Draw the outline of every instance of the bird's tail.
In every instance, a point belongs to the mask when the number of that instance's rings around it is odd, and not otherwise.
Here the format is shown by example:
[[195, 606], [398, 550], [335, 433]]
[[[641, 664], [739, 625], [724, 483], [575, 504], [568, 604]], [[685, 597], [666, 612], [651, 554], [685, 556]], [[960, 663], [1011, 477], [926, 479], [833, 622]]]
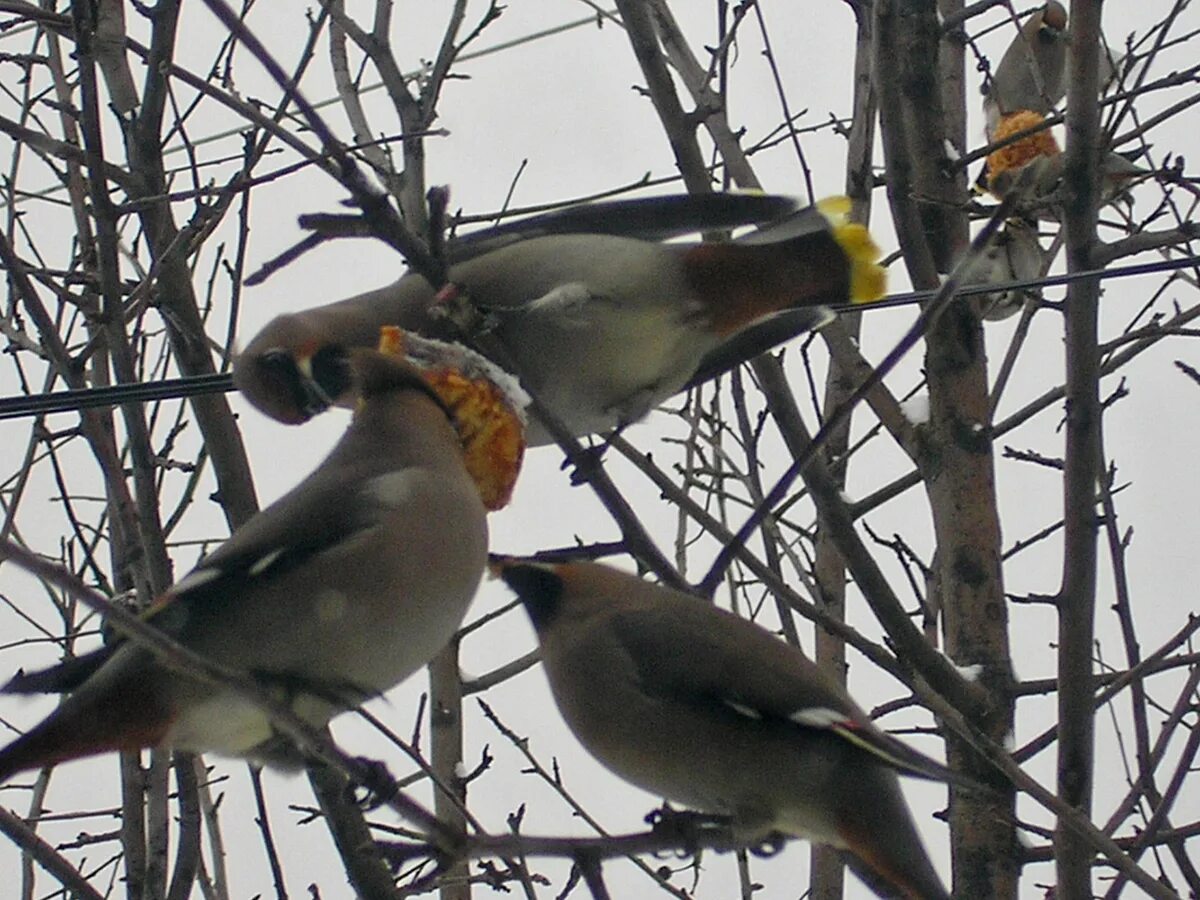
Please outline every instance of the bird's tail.
[[818, 202], [817, 208], [829, 223], [834, 238], [845, 254], [850, 264], [850, 300], [854, 303], [867, 303], [885, 296], [887, 283], [886, 271], [878, 262], [881, 252], [865, 225], [850, 220], [851, 200], [845, 196], [833, 196]]
[[704, 356], [686, 387], [697, 386], [800, 334], [822, 327], [835, 317], [829, 306], [865, 303], [881, 298], [886, 292], [886, 271], [878, 262], [881, 253], [866, 227], [849, 219], [852, 204], [846, 196], [826, 198], [813, 207], [802, 208], [762, 228], [736, 238], [732, 244], [703, 243], [691, 250], [692, 271], [699, 274], [695, 285], [710, 316], [712, 329], [725, 339]]
[[67, 693], [76, 689], [111, 657], [116, 645], [106, 644], [86, 654], [69, 658], [47, 668], [28, 672], [22, 669], [0, 689], [1, 693], [24, 694], [51, 693]]
[[859, 810], [855, 815], [842, 818], [838, 825], [838, 835], [845, 849], [848, 865], [861, 880], [882, 897], [897, 897], [906, 900], [950, 900], [950, 896], [933, 866], [893, 780], [894, 799], [892, 803], [881, 802], [870, 815]]
[[799, 249], [806, 247], [803, 239], [829, 232], [845, 256], [849, 267], [848, 282], [848, 299], [855, 303], [865, 303], [881, 298], [886, 292], [886, 270], [877, 262], [882, 254], [865, 225], [849, 220], [853, 202], [842, 194], [819, 200], [815, 206], [799, 209], [756, 230], [738, 237], [734, 243], [745, 245], [777, 245], [797, 241]]
[[872, 859], [868, 862], [853, 852], [844, 852], [840, 854], [846, 866], [865, 884], [880, 897], [894, 897], [906, 900], [951, 900], [949, 895], [931, 868], [925, 873], [925, 865], [921, 864], [922, 876], [914, 876], [913, 873], [893, 870], [882, 872], [875, 867], [880, 861]]
[[0, 784], [21, 771], [41, 768], [63, 762], [110, 751], [139, 749], [161, 743], [170, 725], [171, 717], [163, 692], [148, 678], [140, 683], [122, 685], [120, 690], [88, 691], [70, 696], [42, 722], [0, 750]]

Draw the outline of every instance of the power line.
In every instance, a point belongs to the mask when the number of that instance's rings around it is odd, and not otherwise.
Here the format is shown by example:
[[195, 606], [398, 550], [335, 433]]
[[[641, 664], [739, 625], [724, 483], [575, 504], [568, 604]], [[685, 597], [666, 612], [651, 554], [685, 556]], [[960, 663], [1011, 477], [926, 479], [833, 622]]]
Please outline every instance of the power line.
[[[1105, 280], [1184, 269], [1200, 265], [1200, 255], [1187, 256], [1144, 263], [1055, 275], [1047, 275], [1029, 279], [988, 284], [961, 286], [955, 293], [960, 296], [970, 296], [1036, 288], [1059, 286], [1095, 277]], [[900, 293], [888, 296], [867, 305], [836, 307], [837, 311], [889, 308], [913, 304], [932, 299], [937, 290]]]
[[159, 400], [183, 398], [202, 394], [227, 392], [233, 389], [232, 376], [227, 372], [206, 375], [183, 377], [148, 382], [130, 383], [93, 388], [78, 389], [5, 398], [0, 398], [0, 420], [50, 413], [74, 411], [90, 408], [120, 405], [129, 402], [151, 402]]
[[[0, 420], [118, 405], [133, 402], [142, 403], [233, 391], [232, 377], [229, 372], [145, 382], [0, 398]], [[1031, 288], [1065, 285], [1075, 281], [1098, 277], [1104, 280], [1178, 270], [1200, 265], [1200, 254], [1173, 259], [993, 284], [964, 286], [957, 291], [960, 296], [1000, 293]], [[845, 305], [835, 308], [839, 311], [865, 311], [909, 305], [932, 299], [937, 291], [915, 291], [892, 295], [866, 305]]]

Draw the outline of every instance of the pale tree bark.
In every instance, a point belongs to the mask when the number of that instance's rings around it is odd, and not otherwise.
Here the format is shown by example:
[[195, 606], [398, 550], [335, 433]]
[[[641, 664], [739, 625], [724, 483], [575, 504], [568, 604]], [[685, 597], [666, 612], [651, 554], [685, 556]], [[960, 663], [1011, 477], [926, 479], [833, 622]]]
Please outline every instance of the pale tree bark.
[[[1000, 567], [1000, 534], [989, 432], [990, 402], [981, 322], [968, 303], [950, 305], [927, 334], [925, 370], [929, 389], [930, 420], [921, 430], [918, 463], [929, 499], [937, 542], [930, 601], [943, 618], [947, 654], [961, 666], [979, 666], [987, 700], [964, 712], [979, 731], [1001, 744], [1012, 731], [1014, 707], [1007, 613]], [[956, 212], [966, 199], [964, 174], [946, 179], [947, 144], [960, 149], [965, 145], [961, 52], [942, 37], [937, 18], [955, 12], [954, 5], [878, 3], [877, 66], [889, 194], [895, 221], [905, 223], [899, 235], [910, 277], [916, 287], [936, 287], [939, 272], [948, 271], [966, 240], [966, 216]], [[965, 744], [952, 739], [948, 744], [948, 761], [996, 790], [993, 797], [952, 792], [950, 816], [955, 893], [964, 896], [1016, 897], [1018, 876], [1014, 789]]]
[[[1064, 474], [1064, 561], [1061, 585], [1057, 599], [1059, 616], [1058, 695], [1059, 720], [1058, 791], [1063, 800], [1090, 817], [1095, 764], [1092, 701], [1095, 691], [1092, 663], [1094, 649], [1098, 530], [1096, 498], [1101, 471], [1101, 420], [1098, 335], [1099, 279], [1075, 281], [1068, 290], [1065, 323], [1066, 351], [1066, 452]], [[1099, 39], [1102, 4], [1099, 0], [1077, 0], [1069, 5], [1074, 42], [1068, 56], [1068, 102], [1066, 160], [1063, 202], [1068, 270], [1087, 271], [1093, 269], [1100, 178], [1099, 109], [1092, 99], [1099, 94], [1098, 55], [1074, 51], [1074, 47], [1093, 48]], [[1057, 876], [1061, 896], [1072, 899], [1092, 897], [1091, 849], [1073, 831], [1060, 825], [1055, 834]]]

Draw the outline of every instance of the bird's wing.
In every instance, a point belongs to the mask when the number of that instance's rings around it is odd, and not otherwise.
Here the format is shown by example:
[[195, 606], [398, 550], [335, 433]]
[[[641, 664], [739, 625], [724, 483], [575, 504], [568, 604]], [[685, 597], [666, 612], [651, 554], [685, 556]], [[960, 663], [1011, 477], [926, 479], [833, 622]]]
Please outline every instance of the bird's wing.
[[727, 372], [786, 341], [805, 333], [818, 329], [834, 319], [834, 312], [827, 306], [813, 306], [787, 310], [764, 319], [738, 331], [703, 357], [696, 371], [683, 387], [688, 389], [698, 386]]
[[795, 648], [774, 637], [760, 627], [695, 599], [680, 598], [679, 602], [619, 611], [612, 616], [612, 627], [637, 672], [644, 692], [668, 694], [675, 701], [731, 713], [753, 720], [787, 721], [802, 729], [826, 729], [882, 759], [897, 770], [918, 777], [964, 784], [971, 782], [878, 729], [836, 684]]
[[796, 211], [798, 204], [794, 199], [777, 195], [715, 193], [676, 195], [582, 204], [561, 209], [469, 233], [450, 242], [448, 254], [451, 263], [460, 263], [516, 242], [542, 236], [568, 234], [602, 234], [657, 241], [706, 230], [721, 230], [773, 222]]
[[[157, 600], [143, 617], [170, 636], [179, 635], [194, 604], [234, 603], [259, 581], [276, 577], [372, 526], [373, 521], [362, 503], [353, 502], [347, 491], [362, 487], [346, 477], [322, 478], [319, 472], [301, 485], [304, 490], [295, 490], [252, 518]], [[3, 693], [65, 693], [76, 689], [111, 657], [124, 642], [123, 638], [81, 655], [40, 670], [19, 672], [0, 689]]]

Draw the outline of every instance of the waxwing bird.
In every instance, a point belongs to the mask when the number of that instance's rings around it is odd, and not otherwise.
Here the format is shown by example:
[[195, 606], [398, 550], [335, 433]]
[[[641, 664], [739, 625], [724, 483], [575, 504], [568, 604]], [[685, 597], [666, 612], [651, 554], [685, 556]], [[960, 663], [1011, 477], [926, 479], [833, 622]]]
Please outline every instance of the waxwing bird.
[[[690, 382], [699, 371], [710, 377], [785, 338], [829, 321], [826, 304], [875, 299], [883, 293], [884, 271], [875, 263], [878, 253], [864, 227], [844, 221], [849, 201], [802, 209], [785, 197], [715, 194], [627, 201], [576, 207], [449, 243], [450, 277], [488, 317], [524, 383], [571, 431], [580, 436], [637, 420]], [[334, 304], [277, 317], [253, 338], [234, 363], [234, 382], [255, 407], [282, 422], [300, 422], [342, 396], [344, 385], [325, 357], [343, 347], [373, 345], [383, 324], [433, 337], [452, 337], [437, 314], [437, 294], [422, 277], [409, 273], [393, 284]], [[736, 242], [662, 243], [663, 237], [763, 221], [772, 223]], [[530, 445], [549, 443], [548, 434], [534, 421], [527, 436]]]
[[[371, 349], [346, 354], [344, 375], [360, 399], [351, 425], [327, 458], [300, 485], [248, 521], [160, 599], [147, 619], [191, 650], [252, 677], [315, 726], [323, 725], [335, 714], [393, 687], [431, 659], [453, 636], [476, 590], [486, 559], [486, 515], [475, 484], [465, 468], [459, 438], [440, 400], [415, 366]], [[4, 689], [11, 692], [71, 692], [49, 717], [0, 751], [0, 782], [17, 772], [103, 752], [166, 745], [185, 750], [245, 757], [288, 769], [304, 763], [287, 741], [275, 734], [266, 713], [233, 693], [171, 669], [133, 641], [122, 641], [45, 671], [19, 674]]]
[[[1102, 153], [1099, 166], [1100, 190], [1099, 204], [1106, 205], [1122, 202], [1132, 203], [1130, 192], [1133, 186], [1155, 176], [1155, 170], [1141, 166], [1134, 161], [1144, 153], [1139, 149], [1128, 154], [1107, 149]], [[1056, 193], [1063, 180], [1065, 160], [1063, 153], [1038, 158], [1030, 166], [1033, 176], [1025, 181], [1028, 200], [1044, 202]], [[1021, 169], [1000, 174], [992, 179], [992, 191], [1001, 198], [1011, 189], [1018, 189], [1022, 178]], [[1057, 204], [1053, 202], [1037, 212], [1041, 218], [1057, 218]]]
[[545, 671], [561, 714], [583, 745], [606, 767], [638, 787], [699, 810], [731, 816], [735, 830], [751, 840], [777, 832], [826, 843], [848, 852], [871, 884], [889, 895], [936, 900], [948, 897], [922, 845], [900, 790], [896, 771], [942, 779], [956, 776], [878, 729], [844, 691], [796, 649], [756, 625], [704, 601], [592, 562], [550, 565], [493, 557], [491, 568], [519, 595], [537, 631]]
[[[1071, 41], [1066, 7], [1055, 0], [1051, 0], [1027, 18], [1006, 50], [983, 90], [986, 130], [990, 140], [1001, 117], [1024, 110], [1047, 115], [1064, 99], [1067, 91], [1066, 63], [1067, 49]], [[1097, 45], [1100, 89], [1105, 90], [1117, 76], [1120, 59], [1102, 39]]]
[[1027, 18], [1006, 50], [985, 87], [984, 106], [989, 138], [1000, 117], [1026, 109], [1046, 116], [1066, 94], [1067, 12], [1061, 3], [1051, 0]]
[[[1067, 11], [1061, 3], [1051, 0], [1027, 17], [984, 88], [985, 134], [990, 145], [1040, 125], [1067, 95], [1066, 58], [1070, 40]], [[976, 185], [1002, 198], [1013, 189], [1023, 168], [1033, 168], [1033, 174], [1023, 182], [1031, 199], [1041, 199], [1051, 192], [1061, 177], [1062, 153], [1050, 129], [1043, 129], [1008, 145], [991, 151]], [[1110, 202], [1127, 186], [1131, 173], [1121, 169], [1121, 156], [1110, 152], [1103, 165], [1105, 203]], [[1097, 46], [1101, 91], [1116, 77], [1118, 60], [1102, 39]]]
[[[988, 284], [1033, 280], [1044, 274], [1047, 254], [1038, 242], [1037, 226], [1022, 219], [1012, 219], [1007, 221], [984, 253], [964, 275], [962, 281], [963, 285]], [[974, 296], [981, 316], [990, 321], [1003, 320], [1020, 311], [1027, 300], [1041, 299], [1041, 290], [1035, 286]]]

